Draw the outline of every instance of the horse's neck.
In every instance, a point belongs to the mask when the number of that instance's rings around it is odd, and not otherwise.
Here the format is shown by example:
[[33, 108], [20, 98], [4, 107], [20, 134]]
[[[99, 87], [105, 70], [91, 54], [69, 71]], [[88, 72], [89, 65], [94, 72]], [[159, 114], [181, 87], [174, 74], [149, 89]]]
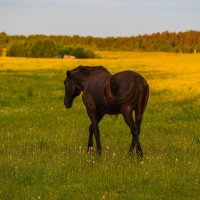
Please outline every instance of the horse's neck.
[[78, 77], [75, 77], [76, 82], [81, 90], [83, 91], [85, 86], [85, 83], [88, 78], [90, 75], [91, 74], [85, 74], [81, 75], [82, 74], [78, 75], [76, 76]]
[[103, 77], [112, 75], [108, 72], [104, 71], [94, 71], [96, 72], [85, 74], [86, 73], [77, 75], [77, 77], [75, 78], [78, 85], [81, 90], [83, 91], [85, 87], [85, 84], [88, 78], [92, 75], [93, 77], [93, 74], [96, 78], [99, 77], [103, 76]]

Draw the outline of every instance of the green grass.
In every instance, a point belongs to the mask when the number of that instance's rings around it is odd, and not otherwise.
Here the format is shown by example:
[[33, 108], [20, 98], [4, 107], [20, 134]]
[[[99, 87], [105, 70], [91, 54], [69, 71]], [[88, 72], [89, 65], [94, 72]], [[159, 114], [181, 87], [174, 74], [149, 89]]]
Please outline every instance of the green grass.
[[[199, 161], [200, 149], [200, 111], [199, 96], [186, 99], [173, 99], [173, 91], [169, 90], [156, 91], [151, 90], [149, 103], [144, 118], [140, 140], [143, 148], [145, 159], [144, 165], [138, 162], [134, 153], [132, 157], [128, 157], [127, 153], [131, 140], [131, 135], [121, 116], [115, 117], [105, 116], [100, 125], [102, 148], [102, 156], [88, 155], [86, 151], [87, 147], [89, 120], [80, 96], [76, 99], [72, 109], [66, 110], [63, 104], [65, 70], [15, 71], [10, 70], [0, 73], [0, 199], [78, 199], [149, 199], [198, 199], [200, 195], [200, 165]], [[150, 80], [153, 76], [148, 72], [145, 76]]]

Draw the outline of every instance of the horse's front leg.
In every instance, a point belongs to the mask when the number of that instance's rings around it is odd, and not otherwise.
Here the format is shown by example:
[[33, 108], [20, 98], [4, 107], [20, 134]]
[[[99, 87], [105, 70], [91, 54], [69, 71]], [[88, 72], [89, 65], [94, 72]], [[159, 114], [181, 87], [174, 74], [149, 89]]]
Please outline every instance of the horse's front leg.
[[93, 129], [93, 125], [91, 124], [89, 127], [89, 135], [88, 144], [88, 148], [87, 152], [90, 153], [93, 151], [93, 133], [94, 133]]
[[94, 133], [96, 141], [97, 153], [99, 155], [101, 155], [101, 151], [102, 149], [100, 141], [100, 134], [99, 130], [98, 123], [94, 122], [96, 123], [93, 123], [93, 125]]
[[101, 149], [102, 151], [100, 140], [100, 135], [99, 128], [98, 124], [102, 117], [102, 115], [97, 115], [96, 112], [94, 112], [88, 111], [88, 115], [90, 118], [92, 123], [89, 128], [90, 134], [89, 133], [88, 147], [88, 151], [89, 153], [91, 148], [92, 150], [93, 145], [92, 138], [94, 133], [96, 141], [97, 153], [99, 156], [101, 153]]

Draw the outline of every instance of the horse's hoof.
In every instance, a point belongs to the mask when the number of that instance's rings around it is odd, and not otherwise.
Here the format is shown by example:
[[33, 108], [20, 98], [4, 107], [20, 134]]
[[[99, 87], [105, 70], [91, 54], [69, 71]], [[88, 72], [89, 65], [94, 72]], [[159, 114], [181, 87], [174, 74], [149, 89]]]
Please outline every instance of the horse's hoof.
[[101, 154], [101, 149], [97, 149], [97, 155], [100, 156]]
[[91, 154], [94, 150], [94, 148], [92, 147], [88, 147], [88, 152], [87, 150], [88, 154]]
[[144, 159], [143, 155], [137, 155], [137, 158], [140, 163], [140, 164], [144, 164]]
[[140, 159], [140, 164], [143, 165], [144, 163], [144, 159], [142, 159], [141, 161]]
[[133, 154], [133, 150], [129, 150], [128, 152], [128, 156], [131, 156]]

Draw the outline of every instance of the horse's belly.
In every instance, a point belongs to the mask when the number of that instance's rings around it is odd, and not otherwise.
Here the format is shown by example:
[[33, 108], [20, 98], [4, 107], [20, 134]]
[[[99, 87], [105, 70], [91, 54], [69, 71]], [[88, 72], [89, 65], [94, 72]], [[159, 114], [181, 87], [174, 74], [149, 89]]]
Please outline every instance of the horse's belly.
[[120, 107], [116, 106], [117, 107], [113, 107], [111, 108], [106, 110], [106, 114], [114, 115], [122, 113], [120, 111]]

